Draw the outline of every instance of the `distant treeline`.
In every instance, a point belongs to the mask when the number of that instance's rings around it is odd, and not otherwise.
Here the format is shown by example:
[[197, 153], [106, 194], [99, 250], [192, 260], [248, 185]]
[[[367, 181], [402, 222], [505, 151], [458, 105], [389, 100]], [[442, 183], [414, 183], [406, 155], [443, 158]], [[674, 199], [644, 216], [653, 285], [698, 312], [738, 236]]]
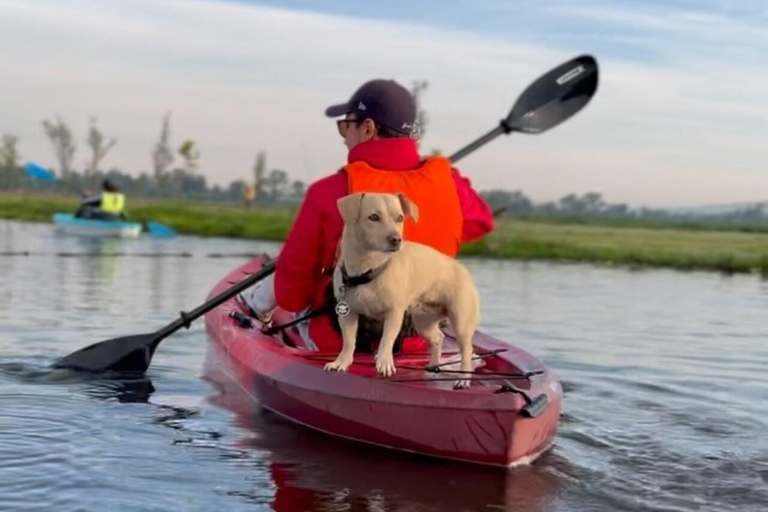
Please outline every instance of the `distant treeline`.
[[[103, 178], [108, 178], [122, 191], [132, 198], [166, 198], [265, 205], [294, 204], [300, 202], [306, 191], [306, 184], [300, 180], [292, 180], [286, 170], [276, 169], [268, 170], [266, 154], [262, 151], [256, 154], [250, 180], [238, 179], [225, 186], [209, 185], [204, 175], [198, 172], [201, 154], [194, 139], [185, 139], [175, 150], [170, 141], [171, 119], [170, 113], [163, 116], [159, 138], [149, 152], [152, 171], [135, 176], [114, 167], [104, 171], [103, 160], [117, 143], [116, 139], [105, 137], [99, 129], [95, 118], [91, 118], [86, 139], [87, 158], [83, 168], [76, 170], [73, 165], [78, 146], [72, 128], [60, 117], [40, 123], [51, 145], [57, 164], [57, 181], [43, 182], [32, 179], [24, 171], [22, 157], [18, 150], [18, 138], [9, 134], [3, 135], [0, 145], [0, 191], [28, 191], [56, 193], [93, 193], [99, 190]], [[496, 214], [522, 218], [536, 218], [579, 219], [590, 218], [627, 219], [632, 218], [685, 220], [705, 217], [702, 213], [682, 213], [662, 209], [632, 208], [623, 203], [607, 203], [598, 192], [589, 192], [582, 195], [569, 194], [556, 201], [535, 203], [521, 191], [489, 190], [482, 193]], [[705, 215], [708, 219], [749, 223], [767, 223], [768, 217], [764, 204], [756, 204], [722, 213]], [[414, 84], [414, 96], [418, 96], [427, 87], [426, 82]], [[422, 133], [427, 123], [426, 113], [419, 111], [419, 122]]]
[[280, 170], [270, 171], [262, 182], [257, 193], [253, 184], [242, 180], [236, 180], [223, 187], [216, 185], [209, 186], [204, 175], [189, 174], [182, 169], [173, 169], [159, 181], [145, 172], [136, 177], [117, 169], [112, 169], [106, 172], [98, 171], [87, 176], [83, 172], [71, 171], [65, 176], [53, 182], [42, 182], [28, 177], [23, 167], [0, 165], [0, 191], [27, 191], [58, 194], [98, 192], [103, 179], [108, 178], [123, 192], [130, 198], [160, 199], [164, 198], [198, 200], [221, 202], [247, 202], [266, 205], [298, 203], [303, 197], [307, 186], [302, 182], [297, 180], [290, 182], [287, 172]]
[[[59, 116], [54, 121], [44, 120], [41, 124], [46, 136], [49, 140], [57, 163], [55, 182], [40, 182], [27, 176], [22, 165], [24, 161], [18, 150], [18, 137], [8, 134], [3, 135], [0, 145], [0, 190], [27, 190], [41, 192], [93, 193], [99, 190], [103, 179], [108, 178], [122, 191], [131, 197], [144, 198], [165, 198], [252, 203], [269, 205], [299, 202], [306, 192], [306, 184], [300, 180], [292, 180], [286, 171], [279, 169], [267, 170], [265, 152], [259, 152], [256, 156], [250, 180], [241, 179], [233, 181], [226, 186], [209, 185], [204, 175], [198, 173], [201, 154], [194, 140], [186, 139], [175, 150], [170, 141], [170, 113], [163, 117], [159, 138], [149, 153], [152, 165], [152, 173], [142, 172], [138, 177], [113, 167], [107, 171], [101, 163], [118, 141], [104, 136], [97, 126], [95, 118], [91, 118], [86, 141], [87, 158], [85, 166], [78, 171], [73, 164], [79, 146], [69, 125]], [[178, 160], [181, 165], [173, 165]]]
[[492, 208], [499, 215], [507, 215], [519, 218], [589, 218], [594, 217], [619, 219], [624, 218], [673, 219], [677, 220], [706, 218], [716, 220], [747, 222], [768, 222], [768, 214], [764, 204], [755, 204], [720, 213], [712, 213], [673, 211], [665, 209], [654, 209], [645, 207], [633, 208], [624, 203], [608, 203], [603, 200], [602, 194], [595, 192], [589, 192], [582, 195], [569, 194], [556, 201], [545, 202], [536, 204], [521, 191], [492, 190], [481, 192]]

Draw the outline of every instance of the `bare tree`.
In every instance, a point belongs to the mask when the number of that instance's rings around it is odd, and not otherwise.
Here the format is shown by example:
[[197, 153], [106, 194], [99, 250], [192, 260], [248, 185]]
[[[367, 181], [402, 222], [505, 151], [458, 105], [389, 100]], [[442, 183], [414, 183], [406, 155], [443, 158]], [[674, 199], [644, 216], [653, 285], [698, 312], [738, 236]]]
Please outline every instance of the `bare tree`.
[[97, 121], [95, 117], [91, 117], [87, 143], [92, 153], [91, 159], [86, 168], [86, 177], [91, 177], [97, 173], [100, 163], [111, 149], [116, 145], [117, 141], [113, 138], [107, 141], [96, 125]]
[[417, 139], [422, 138], [426, 130], [428, 119], [428, 115], [426, 111], [421, 108], [421, 101], [424, 93], [428, 87], [429, 83], [425, 80], [420, 80], [415, 82], [414, 80], [411, 92], [417, 107], [417, 115], [413, 132], [413, 137]]
[[153, 168], [156, 181], [160, 185], [167, 170], [173, 162], [174, 158], [173, 152], [170, 147], [169, 141], [170, 137], [170, 121], [171, 113], [169, 112], [164, 116], [160, 138], [156, 144], [152, 152]]
[[69, 127], [58, 114], [55, 122], [43, 120], [42, 125], [47, 136], [52, 143], [55, 156], [59, 163], [62, 178], [68, 177], [72, 168], [72, 163], [76, 149], [74, 137]]
[[255, 194], [254, 199], [257, 199], [264, 196], [264, 186], [266, 167], [266, 153], [263, 151], [259, 151], [256, 157], [253, 169], [254, 175], [254, 181], [253, 185]]
[[0, 146], [0, 168], [11, 170], [19, 167], [20, 155], [18, 151], [18, 137], [10, 134], [4, 134], [2, 140], [2, 146]]

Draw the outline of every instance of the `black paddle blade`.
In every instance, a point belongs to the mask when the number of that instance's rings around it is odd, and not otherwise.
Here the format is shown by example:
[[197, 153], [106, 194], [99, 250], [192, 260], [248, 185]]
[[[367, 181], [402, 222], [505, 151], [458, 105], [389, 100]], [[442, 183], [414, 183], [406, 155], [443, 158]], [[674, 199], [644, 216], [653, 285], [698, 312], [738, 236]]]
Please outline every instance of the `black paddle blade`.
[[275, 272], [277, 263], [273, 260], [267, 263], [260, 269], [190, 312], [181, 312], [179, 318], [154, 333], [119, 337], [90, 345], [55, 361], [53, 367], [97, 373], [111, 372], [132, 373], [144, 373], [148, 368], [155, 350], [161, 341], [183, 327], [188, 329], [192, 322], [206, 313], [230, 299], [242, 291]]
[[565, 121], [584, 107], [590, 100], [596, 91], [598, 83], [598, 68], [596, 60], [592, 56], [582, 55], [556, 67], [535, 81], [521, 94], [509, 115], [502, 124], [507, 130], [534, 134], [543, 132]]
[[98, 373], [109, 372], [145, 372], [149, 365], [160, 338], [157, 333], [125, 336], [95, 343], [59, 359], [52, 364], [53, 368], [60, 368]]

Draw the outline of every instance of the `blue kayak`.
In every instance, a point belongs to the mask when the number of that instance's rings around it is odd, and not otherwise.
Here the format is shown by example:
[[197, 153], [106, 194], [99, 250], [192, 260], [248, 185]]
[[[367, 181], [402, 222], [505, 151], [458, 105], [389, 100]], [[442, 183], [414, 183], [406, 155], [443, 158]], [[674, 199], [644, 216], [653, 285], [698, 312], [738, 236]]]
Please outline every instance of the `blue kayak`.
[[135, 237], [139, 235], [142, 229], [142, 224], [134, 222], [112, 221], [78, 218], [71, 214], [61, 213], [57, 213], [53, 215], [53, 221], [58, 232], [75, 235], [111, 237]]

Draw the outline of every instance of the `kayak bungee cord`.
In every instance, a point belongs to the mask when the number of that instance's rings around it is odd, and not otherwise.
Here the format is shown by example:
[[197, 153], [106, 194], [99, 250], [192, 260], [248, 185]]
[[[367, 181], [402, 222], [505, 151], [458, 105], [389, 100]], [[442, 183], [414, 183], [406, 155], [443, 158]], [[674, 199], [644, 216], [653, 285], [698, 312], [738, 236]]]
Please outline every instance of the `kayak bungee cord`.
[[[409, 372], [421, 372], [470, 375], [482, 377], [487, 376], [503, 379], [507, 379], [530, 380], [531, 377], [546, 373], [542, 370], [532, 371], [523, 373], [479, 372], [475, 370], [468, 371], [443, 369], [443, 367], [457, 364], [457, 361], [448, 361], [435, 366], [417, 366], [399, 365], [398, 369], [406, 370]], [[502, 348], [473, 356], [471, 360], [481, 360], [498, 354], [508, 350]], [[302, 357], [310, 360], [319, 361], [329, 361], [334, 356], [315, 354], [307, 354]], [[374, 366], [375, 363], [366, 361], [352, 362], [351, 366]], [[393, 382], [403, 382], [403, 380], [390, 379]], [[423, 380], [438, 380], [431, 378], [423, 378]], [[446, 355], [457, 355], [455, 353]], [[415, 378], [414, 382], [420, 380]]]

